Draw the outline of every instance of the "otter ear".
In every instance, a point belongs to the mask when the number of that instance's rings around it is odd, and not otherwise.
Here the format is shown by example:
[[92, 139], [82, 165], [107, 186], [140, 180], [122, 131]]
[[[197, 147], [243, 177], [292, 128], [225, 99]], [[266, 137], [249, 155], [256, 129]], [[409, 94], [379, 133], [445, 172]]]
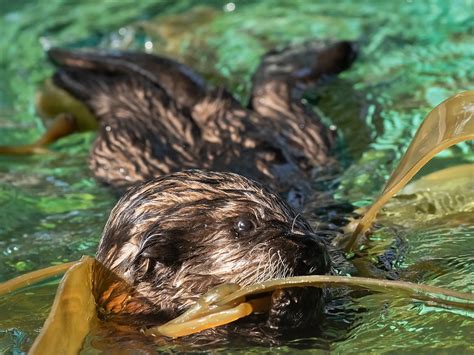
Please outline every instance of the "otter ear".
[[173, 233], [152, 233], [145, 237], [138, 253], [135, 259], [151, 259], [154, 261], [169, 267], [173, 266], [173, 267], [181, 265], [182, 256], [183, 252], [187, 249], [185, 239], [179, 236], [183, 234]]

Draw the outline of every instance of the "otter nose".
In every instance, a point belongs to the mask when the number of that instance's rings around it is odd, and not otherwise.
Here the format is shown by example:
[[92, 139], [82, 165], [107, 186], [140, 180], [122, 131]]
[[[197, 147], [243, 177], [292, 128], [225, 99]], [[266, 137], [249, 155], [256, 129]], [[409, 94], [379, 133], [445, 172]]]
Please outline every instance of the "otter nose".
[[293, 242], [297, 243], [299, 249], [297, 255], [295, 262], [295, 276], [301, 275], [322, 274], [327, 274], [330, 270], [330, 257], [326, 245], [314, 235], [301, 235], [293, 234], [290, 238]]

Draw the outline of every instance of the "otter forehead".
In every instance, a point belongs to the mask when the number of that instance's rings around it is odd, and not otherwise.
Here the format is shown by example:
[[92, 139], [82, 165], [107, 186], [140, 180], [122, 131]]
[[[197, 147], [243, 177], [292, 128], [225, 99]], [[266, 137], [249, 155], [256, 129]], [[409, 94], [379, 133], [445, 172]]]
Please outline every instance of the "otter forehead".
[[219, 232], [231, 229], [233, 224], [239, 217], [252, 219], [253, 223], [262, 224], [271, 221], [278, 231], [289, 230], [297, 234], [311, 232], [311, 228], [279, 197], [256, 182], [236, 174], [213, 172], [198, 170], [189, 170], [154, 179], [134, 187], [123, 196], [114, 208], [106, 225], [99, 248], [98, 257], [109, 260], [108, 264], [114, 267], [131, 260], [143, 246], [143, 242], [152, 234], [169, 232], [185, 234], [201, 228], [203, 238], [212, 235], [218, 236]]
[[274, 218], [284, 221], [294, 216], [292, 209], [275, 194], [258, 183], [237, 174], [213, 172], [198, 170], [189, 170], [158, 178], [130, 189], [120, 200], [112, 212], [112, 216], [120, 216], [121, 219], [136, 223], [154, 217], [158, 218], [163, 214], [184, 213], [188, 210], [198, 214], [205, 211], [214, 217], [218, 218], [220, 213], [229, 213], [233, 214], [252, 212], [258, 217], [263, 218], [270, 214]]

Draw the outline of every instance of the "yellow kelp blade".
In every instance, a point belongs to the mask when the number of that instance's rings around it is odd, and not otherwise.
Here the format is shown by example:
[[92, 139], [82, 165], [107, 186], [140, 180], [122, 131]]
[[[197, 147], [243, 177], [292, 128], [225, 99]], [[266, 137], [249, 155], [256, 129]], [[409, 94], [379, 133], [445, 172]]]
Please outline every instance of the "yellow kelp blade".
[[249, 315], [254, 312], [251, 303], [243, 302], [234, 307], [216, 312], [217, 311], [212, 311], [208, 314], [204, 314], [199, 317], [186, 322], [170, 324], [167, 323], [161, 326], [148, 329], [147, 334], [158, 336], [166, 336], [171, 338], [175, 338], [193, 334], [209, 329], [227, 324]]
[[447, 148], [463, 141], [474, 139], [474, 91], [467, 91], [450, 97], [430, 112], [423, 122], [403, 157], [389, 179], [381, 195], [371, 206], [359, 223], [345, 249], [350, 252], [358, 243], [359, 237], [369, 229], [382, 206], [395, 194], [403, 188], [423, 166], [437, 154]]
[[[62, 114], [71, 114], [75, 119], [75, 127], [77, 131], [81, 132], [97, 130], [98, 123], [96, 118], [90, 111], [85, 104], [72, 96], [64, 90], [54, 85], [51, 79], [48, 79], [38, 91], [36, 95], [36, 111], [44, 120], [53, 119]], [[45, 121], [45, 126], [50, 126], [46, 123]]]
[[95, 300], [92, 291], [92, 269], [95, 259], [88, 257], [83, 257], [80, 261], [69, 269], [64, 276], [58, 288], [52, 308], [46, 321], [45, 322], [41, 331], [30, 350], [29, 354], [77, 354], [81, 348], [86, 335], [90, 332], [92, 324], [98, 320]]

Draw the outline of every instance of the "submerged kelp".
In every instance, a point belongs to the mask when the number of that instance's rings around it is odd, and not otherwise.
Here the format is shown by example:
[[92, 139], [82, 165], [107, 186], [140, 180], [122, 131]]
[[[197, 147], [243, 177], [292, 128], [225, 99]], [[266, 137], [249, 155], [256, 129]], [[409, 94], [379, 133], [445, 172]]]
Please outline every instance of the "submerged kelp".
[[[474, 73], [471, 69], [474, 55], [471, 0], [457, 1], [396, 2], [344, 1], [337, 2], [295, 1], [236, 2], [234, 7], [218, 1], [208, 2], [213, 16], [200, 15], [199, 25], [187, 33], [178, 27], [193, 22], [193, 15], [186, 21], [169, 21], [166, 26], [183, 35], [177, 44], [166, 45], [167, 39], [143, 26], [143, 22], [159, 23], [170, 16], [187, 16], [186, 11], [193, 8], [197, 1], [142, 1], [138, 3], [85, 1], [75, 4], [59, 0], [52, 3], [1, 2], [0, 6], [2, 35], [0, 42], [0, 74], [4, 80], [0, 84], [0, 144], [25, 143], [37, 137], [42, 130], [42, 123], [34, 114], [33, 103], [35, 87], [52, 72], [44, 58], [42, 46], [91, 46], [141, 49], [167, 53], [186, 62], [216, 83], [224, 82], [242, 98], [247, 97], [251, 73], [265, 49], [308, 38], [358, 39], [361, 54], [357, 63], [351, 70], [319, 92], [308, 94], [307, 100], [317, 103], [326, 120], [340, 127], [341, 145], [338, 155], [348, 168], [337, 181], [331, 181], [324, 186], [337, 190], [338, 196], [360, 206], [369, 204], [379, 191], [422, 119], [431, 108], [452, 94], [473, 88]], [[84, 162], [93, 136], [84, 133], [55, 143], [53, 154], [24, 158], [0, 157], [0, 276], [2, 280], [53, 263], [77, 259], [82, 254], [94, 254], [102, 226], [116, 197], [92, 180]], [[355, 328], [346, 340], [331, 344], [337, 352], [373, 349], [380, 353], [396, 347], [402, 349], [468, 350], [474, 325], [463, 315], [435, 311], [425, 306], [409, 306], [387, 301], [379, 296], [368, 296], [358, 300], [359, 308], [367, 310], [357, 320], [365, 326]], [[424, 274], [415, 269], [416, 276], [431, 284], [472, 291], [472, 252], [473, 218], [461, 213], [438, 218], [435, 223], [421, 221], [407, 229], [396, 226], [379, 229], [372, 239], [404, 237], [404, 253], [397, 266], [408, 270], [421, 259], [428, 267]], [[16, 297], [17, 305], [2, 298], [0, 349], [26, 349], [47, 313], [47, 302], [25, 295]], [[425, 169], [425, 173], [446, 165], [474, 161], [471, 143], [457, 146], [438, 157]], [[30, 291], [51, 301], [55, 288], [45, 285]], [[348, 314], [340, 311], [335, 317], [342, 321]]]

